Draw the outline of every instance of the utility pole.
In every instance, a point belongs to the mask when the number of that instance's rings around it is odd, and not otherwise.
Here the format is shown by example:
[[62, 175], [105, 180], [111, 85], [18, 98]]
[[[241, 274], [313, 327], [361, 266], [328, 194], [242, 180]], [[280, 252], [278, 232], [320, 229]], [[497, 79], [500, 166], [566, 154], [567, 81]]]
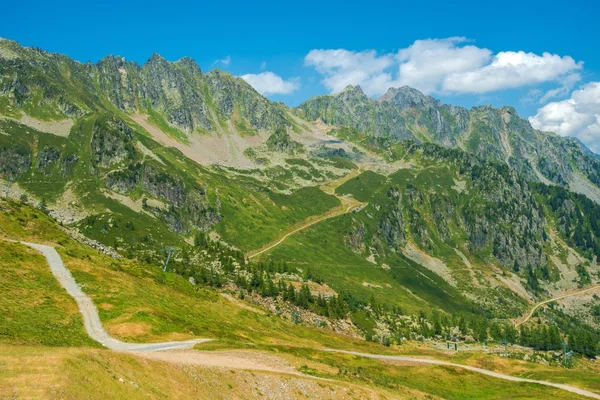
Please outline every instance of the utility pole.
[[13, 176], [9, 177], [7, 185], [5, 189], [5, 193], [4, 197], [7, 198], [9, 193], [10, 187], [13, 181]]
[[168, 264], [172, 255], [176, 250], [174, 247], [168, 246], [170, 247], [165, 247], [165, 249], [164, 249], [167, 253], [167, 258], [163, 268], [163, 272], [166, 272], [167, 270]]

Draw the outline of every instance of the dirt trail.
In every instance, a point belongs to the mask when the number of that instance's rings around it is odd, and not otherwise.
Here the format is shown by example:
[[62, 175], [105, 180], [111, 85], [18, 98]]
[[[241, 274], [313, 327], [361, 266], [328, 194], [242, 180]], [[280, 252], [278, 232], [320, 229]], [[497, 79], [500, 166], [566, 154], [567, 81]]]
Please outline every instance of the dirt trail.
[[600, 283], [591, 287], [573, 292], [561, 295], [538, 303], [534, 305], [534, 306], [525, 317], [524, 319], [516, 321], [515, 326], [517, 328], [522, 324], [527, 322], [533, 315], [538, 308], [544, 305], [549, 303], [567, 298], [576, 296], [596, 290], [600, 288]]
[[417, 363], [455, 367], [475, 372], [496, 378], [514, 382], [526, 383], [530, 383], [553, 387], [583, 396], [596, 399], [600, 399], [600, 394], [595, 393], [590, 391], [569, 385], [512, 376], [503, 374], [480, 368], [467, 365], [457, 364], [441, 360], [420, 358], [401, 356], [381, 355], [355, 352], [331, 349], [324, 349], [325, 351], [349, 354], [362, 357], [383, 360]]
[[41, 252], [46, 258], [53, 274], [59, 282], [76, 301], [83, 318], [85, 328], [89, 336], [111, 350], [130, 352], [142, 352], [171, 349], [183, 349], [190, 348], [199, 343], [208, 341], [211, 339], [196, 339], [184, 341], [180, 341], [156, 343], [128, 343], [120, 341], [110, 336], [104, 329], [99, 318], [98, 311], [90, 298], [79, 287], [69, 271], [65, 266], [60, 256], [53, 247], [44, 245], [25, 242], [20, 242], [23, 244]]
[[366, 205], [350, 197], [340, 196], [335, 193], [335, 189], [344, 183], [360, 174], [361, 169], [355, 170], [343, 177], [320, 186], [322, 191], [328, 194], [336, 196], [341, 202], [339, 206], [319, 216], [310, 216], [290, 231], [279, 238], [260, 249], [251, 251], [247, 254], [247, 258], [251, 259], [271, 250], [278, 246], [291, 236], [314, 225], [323, 221], [329, 219], [345, 214], [349, 213], [355, 209]]
[[[103, 328], [96, 308], [91, 299], [84, 294], [62, 261], [60, 256], [52, 246], [24, 242], [20, 242], [41, 252], [47, 260], [52, 272], [59, 282], [76, 301], [84, 320], [85, 329], [92, 338], [111, 350], [132, 353], [142, 357], [176, 363], [260, 371], [314, 378], [300, 373], [291, 365], [279, 358], [270, 354], [252, 351], [236, 351], [214, 352], [189, 351], [195, 345], [212, 339], [196, 339], [185, 341], [140, 344], [123, 342], [111, 337]], [[516, 382], [539, 384], [556, 388], [590, 398], [600, 399], [600, 395], [587, 390], [568, 385], [516, 377], [466, 365], [456, 364], [440, 360], [399, 356], [394, 356], [362, 353], [331, 349], [322, 349], [326, 351], [343, 353], [375, 359], [449, 366], [468, 370], [500, 379]], [[577, 294], [599, 288], [599, 285], [579, 292]]]
[[[199, 339], [154, 343], [131, 343], [123, 342], [112, 337], [104, 330], [97, 309], [90, 298], [84, 293], [74, 279], [70, 272], [65, 266], [58, 252], [50, 246], [25, 242], [19, 242], [42, 253], [47, 260], [53, 274], [59, 282], [76, 301], [84, 322], [85, 329], [90, 337], [112, 351], [131, 353], [149, 359], [185, 364], [190, 364], [211, 367], [223, 367], [247, 370], [253, 370], [292, 375], [305, 376], [277, 357], [262, 353], [246, 351], [206, 352], [191, 350], [196, 344], [210, 341], [213, 339]], [[16, 241], [6, 240], [16, 243]]]
[[248, 253], [247, 258], [252, 259], [278, 246], [282, 243], [289, 237], [297, 233], [325, 220], [339, 216], [350, 212], [355, 209], [364, 205], [365, 204], [349, 198], [338, 197], [342, 203], [342, 204], [332, 211], [317, 217], [312, 216], [303, 221], [300, 226], [287, 233], [279, 239], [274, 242], [269, 243], [267, 246], [259, 250], [252, 251]]

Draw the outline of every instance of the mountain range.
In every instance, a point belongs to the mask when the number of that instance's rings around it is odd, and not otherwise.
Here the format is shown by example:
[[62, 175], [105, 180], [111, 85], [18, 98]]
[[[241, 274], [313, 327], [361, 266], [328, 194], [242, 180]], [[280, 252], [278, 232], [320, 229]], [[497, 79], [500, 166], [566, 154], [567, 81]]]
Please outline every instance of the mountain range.
[[[359, 87], [350, 86], [338, 93], [311, 98], [295, 109], [268, 100], [240, 78], [216, 69], [206, 73], [189, 57], [171, 63], [155, 53], [143, 66], [111, 55], [94, 64], [82, 64], [67, 57], [0, 40], [0, 173], [7, 197], [40, 208], [57, 220], [72, 236], [116, 258], [127, 257], [155, 267], [163, 265], [165, 246], [180, 249], [170, 268], [195, 284], [233, 288], [237, 293], [258, 290], [264, 298], [283, 296], [290, 282], [310, 283], [306, 302], [291, 295], [295, 305], [335, 321], [347, 316], [361, 336], [382, 342], [400, 338], [398, 321], [388, 319], [391, 308], [411, 314], [432, 308], [448, 314], [465, 313], [506, 321], [523, 313], [531, 302], [598, 281], [600, 244], [600, 159], [579, 141], [536, 130], [511, 107], [480, 106], [470, 109], [447, 105], [410, 87], [392, 88], [378, 100], [367, 97]], [[580, 310], [590, 310], [594, 301], [587, 297], [583, 303], [566, 307], [552, 317], [570, 330], [569, 319], [598, 328], [598, 321]]]

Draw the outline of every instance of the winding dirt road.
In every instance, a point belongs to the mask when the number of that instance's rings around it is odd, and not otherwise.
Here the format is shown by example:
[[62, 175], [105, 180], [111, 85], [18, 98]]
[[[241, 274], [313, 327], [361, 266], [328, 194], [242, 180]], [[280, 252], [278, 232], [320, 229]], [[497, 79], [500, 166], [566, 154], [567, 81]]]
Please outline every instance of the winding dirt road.
[[366, 205], [350, 197], [340, 196], [335, 193], [335, 189], [347, 181], [359, 175], [362, 171], [362, 167], [353, 171], [341, 178], [327, 183], [320, 187], [323, 192], [337, 197], [341, 201], [341, 205], [320, 216], [311, 216], [301, 222], [300, 226], [288, 232], [283, 236], [268, 244], [264, 247], [258, 250], [254, 250], [247, 253], [247, 258], [251, 259], [271, 250], [283, 243], [286, 239], [295, 234], [325, 220], [349, 213], [355, 209]]
[[460, 368], [485, 375], [500, 379], [516, 382], [537, 384], [556, 388], [587, 397], [595, 399], [600, 399], [600, 394], [595, 393], [587, 390], [568, 385], [517, 377], [503, 374], [476, 367], [448, 362], [442, 360], [418, 358], [403, 356], [399, 356], [381, 355], [355, 352], [331, 349], [323, 349], [329, 352], [344, 353], [367, 358], [392, 361], [398, 361], [420, 363], [434, 365], [448, 366], [453, 367]]
[[60, 256], [54, 248], [50, 246], [25, 242], [20, 242], [23, 244], [41, 252], [47, 260], [53, 274], [59, 282], [76, 301], [83, 318], [85, 329], [90, 337], [104, 346], [114, 351], [137, 352], [144, 352], [161, 350], [188, 349], [199, 343], [208, 341], [211, 339], [198, 339], [183, 341], [156, 343], [128, 343], [120, 341], [110, 336], [104, 329], [102, 325], [96, 308], [92, 301], [79, 287], [69, 271], [65, 266]]
[[[198, 339], [183, 341], [144, 344], [123, 342], [111, 337], [103, 328], [96, 308], [92, 301], [79, 287], [69, 271], [65, 266], [60, 256], [52, 246], [23, 242], [21, 243], [41, 252], [47, 260], [52, 272], [59, 282], [76, 301], [83, 317], [85, 328], [91, 338], [101, 343], [110, 350], [134, 353], [143, 357], [176, 363], [257, 370], [293, 375], [303, 375], [290, 366], [273, 366], [272, 362], [257, 359], [257, 354], [244, 353], [218, 354], [196, 351], [183, 351], [191, 348], [196, 344], [205, 342], [212, 339]], [[568, 385], [511, 376], [471, 366], [452, 363], [440, 360], [402, 356], [395, 356], [363, 353], [331, 349], [322, 349], [325, 351], [342, 353], [380, 360], [409, 362], [456, 367], [504, 380], [516, 382], [537, 384], [561, 389], [578, 395], [600, 400], [600, 395], [587, 390]], [[263, 354], [262, 357], [270, 357]]]
[[346, 198], [338, 197], [343, 203], [336, 209], [316, 218], [314, 217], [310, 217], [302, 223], [302, 225], [287, 233], [279, 239], [269, 244], [260, 250], [249, 252], [246, 258], [250, 259], [254, 258], [278, 246], [291, 236], [314, 225], [323, 221], [329, 219], [348, 213], [355, 209], [364, 205], [365, 204], [355, 200]]
[[515, 323], [515, 327], [517, 328], [521, 325], [527, 322], [533, 315], [537, 309], [546, 304], [556, 301], [571, 297], [577, 296], [582, 294], [600, 289], [600, 284], [595, 285], [595, 286], [584, 289], [552, 298], [538, 303], [533, 307], [524, 319]]

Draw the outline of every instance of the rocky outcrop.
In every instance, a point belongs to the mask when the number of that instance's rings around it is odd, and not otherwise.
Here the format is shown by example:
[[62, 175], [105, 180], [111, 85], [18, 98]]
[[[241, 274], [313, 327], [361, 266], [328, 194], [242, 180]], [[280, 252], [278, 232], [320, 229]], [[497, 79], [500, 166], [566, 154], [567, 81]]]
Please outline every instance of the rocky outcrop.
[[108, 188], [120, 194], [128, 194], [137, 187], [141, 180], [143, 168], [142, 164], [137, 163], [135, 164], [131, 164], [125, 169], [111, 172], [105, 176], [105, 183]]
[[304, 151], [303, 146], [299, 143], [292, 140], [284, 127], [280, 127], [275, 130], [275, 132], [267, 139], [266, 144], [267, 148], [271, 151], [280, 152], [290, 154], [296, 154]]
[[75, 165], [77, 165], [79, 161], [79, 157], [76, 153], [72, 153], [65, 156], [62, 161], [61, 175], [64, 178], [70, 175]]
[[376, 235], [378, 239], [394, 251], [399, 252], [406, 242], [405, 222], [403, 214], [402, 195], [398, 188], [391, 188], [388, 192], [388, 196], [391, 200], [389, 207], [382, 212], [378, 224], [378, 230]]
[[163, 200], [175, 207], [181, 207], [184, 203], [186, 199], [185, 188], [183, 182], [167, 173], [157, 170], [150, 166], [145, 166], [142, 178], [142, 186], [150, 195]]
[[37, 161], [37, 169], [45, 175], [51, 175], [53, 167], [60, 158], [60, 154], [59, 150], [51, 146], [47, 146], [38, 154]]
[[144, 201], [145, 210], [164, 220], [171, 229], [178, 233], [188, 233], [195, 228], [206, 232], [221, 220], [218, 203], [214, 207], [208, 199], [206, 187], [187, 187], [183, 180], [172, 175], [155, 166], [138, 163], [128, 166], [127, 168], [109, 173], [105, 179], [106, 187], [118, 193], [126, 195], [139, 187], [142, 191], [168, 205], [167, 207], [151, 206], [149, 201]]
[[366, 249], [365, 242], [365, 228], [364, 223], [360, 222], [354, 219], [352, 225], [352, 230], [344, 236], [344, 241], [345, 245], [349, 248], [355, 253], [360, 254], [364, 253]]
[[105, 119], [101, 118], [95, 121], [92, 131], [91, 149], [92, 157], [92, 164], [98, 167], [107, 168], [127, 160], [132, 160], [135, 153], [135, 149], [133, 145], [133, 132], [125, 122], [120, 119], [110, 117]]
[[31, 149], [21, 145], [14, 144], [12, 145], [8, 145], [0, 146], [0, 175], [6, 179], [16, 179], [28, 170], [31, 166], [31, 162], [32, 158]]

